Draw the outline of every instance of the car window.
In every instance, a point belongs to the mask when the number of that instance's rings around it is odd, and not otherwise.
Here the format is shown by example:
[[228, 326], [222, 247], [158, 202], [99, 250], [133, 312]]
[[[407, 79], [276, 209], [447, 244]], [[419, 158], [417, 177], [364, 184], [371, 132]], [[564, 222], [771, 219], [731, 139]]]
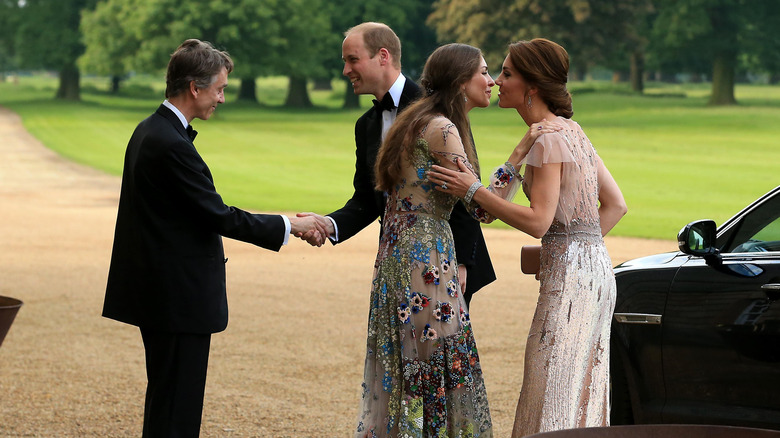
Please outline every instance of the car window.
[[725, 241], [721, 248], [721, 252], [728, 253], [743, 253], [780, 251], [780, 195], [775, 195], [758, 206], [744, 216], [722, 236]]

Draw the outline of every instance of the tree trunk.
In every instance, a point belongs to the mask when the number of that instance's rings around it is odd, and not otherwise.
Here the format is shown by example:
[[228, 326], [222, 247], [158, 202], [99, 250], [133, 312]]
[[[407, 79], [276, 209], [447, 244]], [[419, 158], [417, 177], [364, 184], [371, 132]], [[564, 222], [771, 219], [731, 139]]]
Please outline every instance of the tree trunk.
[[110, 93], [115, 95], [118, 94], [120, 87], [122, 77], [118, 75], [112, 75], [111, 80], [111, 88]]
[[319, 90], [328, 91], [332, 90], [332, 86], [331, 79], [329, 78], [316, 78], [318, 79], [314, 79], [314, 90]]
[[307, 85], [307, 81], [305, 77], [289, 76], [289, 81], [288, 94], [285, 102], [285, 106], [299, 108], [308, 108], [313, 106], [308, 95]]
[[737, 59], [735, 51], [723, 50], [717, 52], [713, 60], [712, 93], [709, 101], [709, 105], [733, 105], [737, 103], [734, 96], [735, 74]]
[[740, 45], [738, 39], [738, 30], [737, 17], [741, 7], [737, 2], [712, 2], [716, 4], [707, 10], [713, 29], [717, 30], [714, 35], [713, 46], [717, 48], [712, 61], [712, 92], [708, 105], [733, 105], [737, 103], [734, 96], [735, 78], [738, 52]]
[[627, 81], [628, 77], [627, 73], [625, 71], [621, 71], [615, 70], [614, 72], [613, 70], [612, 80], [611, 80], [613, 84], [615, 84]]
[[257, 103], [258, 101], [256, 94], [256, 81], [254, 77], [249, 77], [245, 78], [241, 78], [241, 81], [238, 94], [238, 100], [242, 101], [253, 102]]
[[80, 100], [80, 72], [74, 63], [61, 68], [59, 76], [59, 87], [56, 93], [55, 98], [60, 99], [78, 101]]
[[344, 103], [343, 108], [348, 109], [360, 108], [359, 95], [355, 94], [351, 84], [347, 78], [345, 78], [346, 85], [346, 89]]
[[631, 58], [630, 73], [631, 87], [634, 92], [643, 93], [644, 87], [644, 52], [638, 49], [632, 53]]

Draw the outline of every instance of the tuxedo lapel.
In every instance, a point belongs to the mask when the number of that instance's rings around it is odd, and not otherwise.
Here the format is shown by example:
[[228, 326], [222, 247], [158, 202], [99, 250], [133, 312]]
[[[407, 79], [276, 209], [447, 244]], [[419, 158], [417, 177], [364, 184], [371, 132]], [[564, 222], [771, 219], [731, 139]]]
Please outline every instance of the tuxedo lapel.
[[379, 148], [381, 144], [382, 118], [380, 113], [375, 106], [369, 111], [367, 119], [367, 150], [366, 163], [372, 171]]
[[420, 90], [419, 86], [412, 80], [407, 76], [404, 87], [399, 102], [399, 112], [403, 111], [408, 105], [414, 101], [419, 98]]
[[184, 138], [188, 141], [192, 143], [192, 140], [186, 129], [181, 122], [174, 112], [164, 105], [160, 105], [158, 109], [157, 108], [157, 113], [163, 117], [170, 122], [176, 131]]

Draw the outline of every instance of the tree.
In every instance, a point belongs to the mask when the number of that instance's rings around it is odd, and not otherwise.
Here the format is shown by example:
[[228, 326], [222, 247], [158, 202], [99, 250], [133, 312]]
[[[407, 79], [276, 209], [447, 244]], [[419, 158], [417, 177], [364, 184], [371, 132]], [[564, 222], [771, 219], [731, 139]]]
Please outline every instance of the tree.
[[768, 66], [780, 56], [780, 41], [775, 36], [775, 28], [780, 15], [775, 0], [657, 0], [659, 13], [654, 30], [660, 44], [658, 51], [673, 52], [692, 55], [694, 60], [704, 59], [710, 70], [712, 78], [712, 93], [709, 101], [709, 105], [729, 105], [737, 103], [734, 95], [735, 77], [740, 56], [747, 57], [754, 55], [758, 58], [768, 60], [763, 65]]
[[576, 31], [580, 39], [593, 29], [600, 29], [596, 33], [597, 39], [586, 40], [589, 46], [588, 58], [621, 72], [628, 71], [632, 90], [638, 93], [644, 92], [645, 54], [649, 38], [654, 9], [652, 0], [615, 0], [610, 2], [598, 1], [590, 1], [588, 15], [577, 23]]
[[[325, 61], [327, 70], [334, 76], [342, 77], [343, 62], [340, 58], [341, 49], [340, 45], [344, 37], [343, 33], [350, 28], [363, 22], [371, 21], [384, 23], [391, 27], [398, 36], [402, 44], [402, 64], [404, 72], [414, 78], [419, 75], [428, 56], [436, 47], [436, 38], [432, 29], [426, 25], [425, 20], [432, 10], [433, 0], [398, 0], [391, 2], [383, 0], [356, 0], [339, 5], [337, 10], [332, 15], [332, 27], [331, 32], [337, 39], [336, 55]], [[359, 104], [358, 96], [353, 93], [352, 88], [348, 84], [344, 101], [344, 108], [357, 108]]]
[[27, 0], [20, 3], [18, 28], [16, 34], [16, 43], [15, 50], [21, 67], [53, 69], [59, 71], [59, 86], [56, 94], [57, 98], [69, 100], [80, 100], [80, 72], [76, 63], [78, 58], [84, 50], [79, 29], [79, 24], [82, 11], [91, 7], [97, 0]]
[[85, 52], [79, 60], [79, 64], [84, 71], [102, 75], [109, 75], [112, 79], [111, 92], [118, 92], [121, 78], [132, 70], [132, 63], [134, 52], [141, 42], [136, 34], [127, 32], [126, 23], [131, 22], [132, 16], [142, 4], [137, 0], [124, 0], [122, 1], [108, 1], [99, 3], [94, 10], [88, 10], [83, 13], [80, 27], [86, 48]]
[[[630, 53], [635, 55], [634, 68], [642, 68], [641, 57], [644, 40], [637, 26], [651, 9], [649, 0], [615, 0], [607, 2], [600, 0], [437, 0], [428, 21], [436, 30], [440, 41], [461, 41], [480, 47], [485, 53], [489, 64], [500, 65], [506, 53], [507, 45], [513, 41], [544, 37], [561, 44], [570, 54], [571, 73], [572, 77], [582, 77], [592, 64], [598, 62], [602, 63], [621, 55], [627, 68]], [[641, 71], [636, 76], [641, 77]]]
[[0, 0], [0, 81], [3, 80], [5, 72], [9, 71], [13, 65], [15, 33], [17, 28], [17, 23], [19, 16], [19, 6], [17, 1], [11, 0]]
[[[185, 39], [196, 38], [208, 41], [230, 53], [235, 62], [235, 75], [241, 79], [240, 98], [256, 101], [255, 80], [259, 75], [282, 74], [291, 78], [287, 101], [290, 106], [310, 106], [305, 81], [321, 71], [322, 58], [331, 55], [329, 45], [334, 42], [329, 34], [330, 16], [323, 0], [191, 0], [184, 2], [177, 0], [133, 0], [129, 5], [127, 0], [107, 0], [85, 17], [83, 28], [89, 47], [83, 63], [98, 71], [110, 70], [113, 75], [122, 68], [149, 72], [160, 71], [167, 63], [170, 53]], [[103, 44], [104, 40], [111, 40], [113, 44]]]
[[280, 24], [280, 29], [273, 67], [276, 73], [286, 75], [289, 80], [288, 91], [285, 101], [285, 106], [294, 107], [308, 107], [312, 106], [308, 93], [307, 84], [309, 79], [323, 76], [325, 72], [325, 61], [337, 55], [339, 38], [331, 33], [331, 19], [336, 10], [336, 6], [321, 0], [287, 0], [281, 2], [275, 13]]

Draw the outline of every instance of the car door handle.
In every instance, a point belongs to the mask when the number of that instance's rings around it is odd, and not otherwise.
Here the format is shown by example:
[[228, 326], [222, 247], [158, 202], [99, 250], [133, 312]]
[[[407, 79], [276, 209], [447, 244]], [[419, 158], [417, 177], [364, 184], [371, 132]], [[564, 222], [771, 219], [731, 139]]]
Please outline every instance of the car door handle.
[[615, 313], [614, 317], [617, 322], [627, 324], [648, 324], [657, 325], [661, 324], [662, 319], [662, 315], [654, 314], [632, 313]]
[[767, 297], [770, 302], [778, 300], [780, 297], [780, 283], [768, 283], [770, 284], [765, 284], [761, 286], [762, 291], [764, 291]]

